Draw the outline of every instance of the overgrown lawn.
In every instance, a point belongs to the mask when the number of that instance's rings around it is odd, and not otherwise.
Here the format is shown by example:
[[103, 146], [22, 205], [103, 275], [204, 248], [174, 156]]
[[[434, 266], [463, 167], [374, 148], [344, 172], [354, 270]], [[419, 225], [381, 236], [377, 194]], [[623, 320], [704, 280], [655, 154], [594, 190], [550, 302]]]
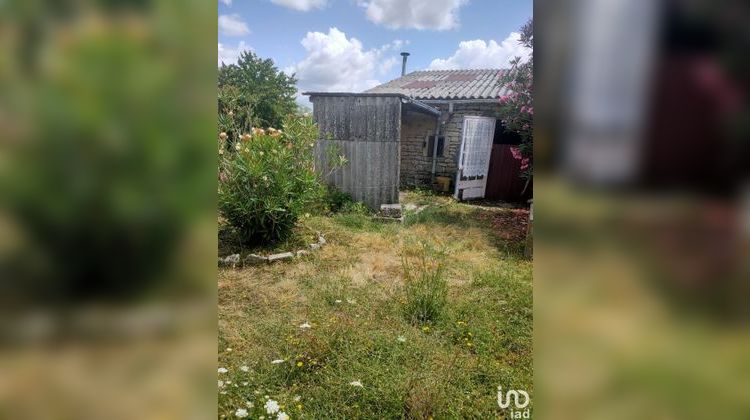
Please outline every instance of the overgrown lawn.
[[[437, 197], [410, 194], [406, 200], [432, 203], [417, 216], [408, 216], [405, 224], [384, 224], [361, 212], [305, 219], [305, 228], [326, 234], [327, 246], [310, 256], [287, 263], [233, 270], [219, 270], [219, 366], [228, 372], [219, 374], [219, 415], [234, 419], [238, 409], [246, 410], [249, 418], [277, 418], [266, 411], [272, 400], [291, 418], [329, 419], [342, 418], [502, 418], [508, 413], [497, 406], [497, 387], [527, 390], [533, 399], [532, 372], [532, 262], [523, 258], [523, 243], [506, 239], [492, 222], [495, 215], [513, 210], [478, 208]], [[430, 277], [424, 288], [444, 283], [447, 287], [444, 303], [427, 301], [442, 293], [410, 293], [404, 282], [419, 278], [421, 261], [433, 268], [440, 266], [439, 282]], [[429, 309], [429, 316], [413, 316], [414, 301]], [[425, 257], [415, 263], [403, 260], [410, 255]]]

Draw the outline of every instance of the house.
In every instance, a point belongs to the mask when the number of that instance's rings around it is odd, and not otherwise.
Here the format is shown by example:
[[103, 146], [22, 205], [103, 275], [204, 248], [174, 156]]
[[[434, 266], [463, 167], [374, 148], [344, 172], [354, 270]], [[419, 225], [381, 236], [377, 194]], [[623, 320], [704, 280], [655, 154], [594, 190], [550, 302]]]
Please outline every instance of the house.
[[[316, 149], [316, 159], [319, 168], [327, 177], [327, 182], [350, 194], [355, 199], [377, 209], [382, 204], [397, 203], [399, 189], [420, 186], [426, 187], [445, 186], [457, 199], [490, 198], [509, 200], [519, 199], [524, 183], [519, 177], [520, 163], [512, 157], [510, 148], [519, 142], [518, 136], [503, 130], [499, 98], [509, 92], [500, 84], [501, 70], [497, 69], [453, 70], [415, 71], [361, 93], [335, 92], [307, 92], [313, 105], [313, 117], [319, 126], [321, 137]], [[345, 155], [349, 164], [331, 173], [328, 163], [333, 153]]]

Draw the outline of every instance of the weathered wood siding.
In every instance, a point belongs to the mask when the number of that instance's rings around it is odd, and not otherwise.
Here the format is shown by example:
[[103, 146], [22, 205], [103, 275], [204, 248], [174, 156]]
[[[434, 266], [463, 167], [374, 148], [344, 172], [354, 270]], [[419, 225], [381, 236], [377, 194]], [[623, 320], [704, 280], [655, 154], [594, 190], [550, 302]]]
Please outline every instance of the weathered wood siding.
[[[313, 108], [313, 117], [319, 126], [320, 138], [316, 145], [316, 169], [326, 175], [326, 182], [351, 195], [355, 200], [363, 202], [373, 209], [378, 209], [381, 204], [398, 203], [400, 168], [401, 101], [399, 97], [381, 96], [312, 96]], [[349, 160], [346, 165], [332, 173], [328, 160], [328, 150], [332, 145]]]

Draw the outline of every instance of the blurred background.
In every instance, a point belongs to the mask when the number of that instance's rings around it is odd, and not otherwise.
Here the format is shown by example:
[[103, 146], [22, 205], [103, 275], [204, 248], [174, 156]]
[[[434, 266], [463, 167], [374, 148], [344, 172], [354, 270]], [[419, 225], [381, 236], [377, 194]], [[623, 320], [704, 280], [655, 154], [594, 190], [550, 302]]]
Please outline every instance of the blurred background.
[[740, 0], [540, 0], [535, 2], [536, 123], [535, 128], [535, 413], [542, 418], [581, 419], [657, 419], [746, 418], [750, 412], [750, 334], [748, 327], [750, 307], [750, 190], [748, 182], [750, 55], [750, 3]]
[[215, 416], [216, 314], [215, 282], [216, 228], [215, 136], [216, 128], [216, 3], [199, 0], [161, 1], [77, 1], [5, 0], [0, 7], [0, 418], [54, 419], [61, 418], [206, 418]]

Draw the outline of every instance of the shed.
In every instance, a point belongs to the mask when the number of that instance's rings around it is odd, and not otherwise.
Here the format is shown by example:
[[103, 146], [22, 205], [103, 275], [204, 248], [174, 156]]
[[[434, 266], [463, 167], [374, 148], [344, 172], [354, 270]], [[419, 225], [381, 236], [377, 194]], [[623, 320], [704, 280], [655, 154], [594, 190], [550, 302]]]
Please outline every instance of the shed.
[[[508, 200], [520, 199], [523, 183], [519, 176], [521, 163], [511, 157], [510, 148], [519, 141], [516, 135], [503, 131], [499, 98], [509, 92], [500, 85], [501, 69], [474, 70], [416, 71], [361, 93], [341, 92], [307, 92], [313, 105], [313, 116], [320, 128], [320, 138], [316, 147], [317, 169], [325, 175], [327, 182], [375, 209], [382, 204], [398, 203], [398, 189], [419, 186], [432, 188], [441, 176], [450, 181], [450, 190], [456, 198], [465, 199], [485, 197]], [[332, 173], [329, 160], [333, 152], [343, 154], [349, 162], [342, 168]]]

